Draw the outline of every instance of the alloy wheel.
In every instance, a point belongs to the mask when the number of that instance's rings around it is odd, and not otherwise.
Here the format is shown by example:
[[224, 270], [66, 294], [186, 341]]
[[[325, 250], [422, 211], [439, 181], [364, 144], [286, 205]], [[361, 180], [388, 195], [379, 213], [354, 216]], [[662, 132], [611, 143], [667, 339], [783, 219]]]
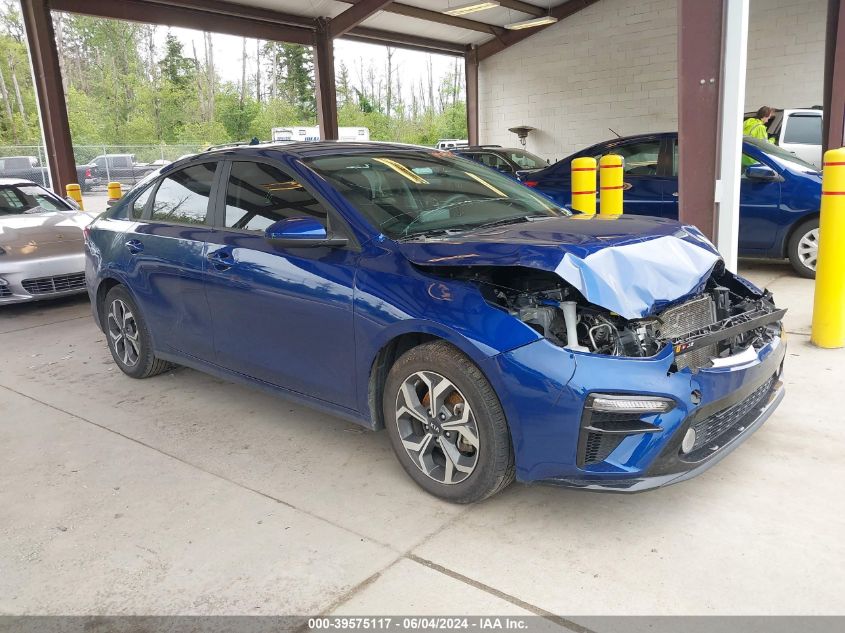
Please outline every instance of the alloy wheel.
[[402, 443], [408, 455], [419, 470], [435, 481], [448, 485], [460, 483], [472, 474], [478, 462], [479, 450], [479, 437], [475, 418], [469, 403], [461, 392], [450, 380], [435, 372], [421, 371], [410, 375], [402, 384], [396, 396], [396, 422]]
[[132, 367], [136, 365], [140, 358], [140, 349], [139, 332], [137, 322], [130, 308], [121, 299], [115, 299], [111, 304], [107, 315], [108, 333], [112, 347], [125, 366]]
[[798, 258], [802, 265], [815, 272], [817, 263], [818, 251], [819, 228], [814, 228], [803, 235], [798, 244], [797, 252]]

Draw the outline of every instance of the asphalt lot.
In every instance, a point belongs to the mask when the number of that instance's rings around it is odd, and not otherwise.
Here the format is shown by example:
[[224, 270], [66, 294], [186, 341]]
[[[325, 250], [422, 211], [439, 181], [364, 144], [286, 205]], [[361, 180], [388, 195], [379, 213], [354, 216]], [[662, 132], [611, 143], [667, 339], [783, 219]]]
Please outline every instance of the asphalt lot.
[[808, 344], [813, 283], [793, 276], [785, 264], [744, 264], [745, 274], [771, 288], [788, 313], [787, 398], [771, 419], [731, 456], [695, 480], [639, 495], [611, 495], [516, 484], [497, 497], [472, 507], [451, 506], [425, 494], [401, 471], [384, 433], [372, 434], [333, 417], [183, 368], [142, 382], [126, 378], [111, 361], [102, 333], [93, 325], [86, 297], [0, 308], [0, 614], [556, 614], [575, 617], [593, 614], [845, 614], [845, 515], [842, 511], [845, 433], [841, 397], [845, 372], [845, 350], [823, 351]]

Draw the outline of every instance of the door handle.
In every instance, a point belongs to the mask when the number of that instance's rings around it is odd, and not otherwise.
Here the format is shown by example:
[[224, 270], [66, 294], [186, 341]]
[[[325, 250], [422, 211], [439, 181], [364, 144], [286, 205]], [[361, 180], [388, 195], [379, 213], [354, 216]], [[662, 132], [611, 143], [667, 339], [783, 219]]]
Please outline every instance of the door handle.
[[214, 267], [217, 271], [224, 271], [230, 268], [234, 264], [234, 260], [230, 248], [223, 248], [212, 252], [207, 255], [207, 259]]
[[131, 239], [125, 242], [125, 246], [131, 254], [137, 254], [143, 251], [144, 247], [143, 242], [137, 239]]
[[673, 192], [672, 195], [674, 197], [679, 197], [679, 192], [675, 191], [677, 192]]
[[622, 189], [624, 191], [626, 191], [632, 188], [633, 185], [632, 184], [627, 182], [623, 182]]

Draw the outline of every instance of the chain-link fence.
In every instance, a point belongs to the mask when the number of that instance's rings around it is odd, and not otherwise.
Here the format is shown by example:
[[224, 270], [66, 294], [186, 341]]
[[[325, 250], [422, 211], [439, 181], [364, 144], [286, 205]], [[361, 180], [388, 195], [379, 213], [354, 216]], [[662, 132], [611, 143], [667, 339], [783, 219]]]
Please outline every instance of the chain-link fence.
[[[73, 150], [77, 168], [77, 180], [85, 192], [105, 191], [108, 182], [119, 182], [126, 186], [131, 186], [154, 170], [185, 155], [196, 153], [207, 146], [202, 143], [186, 143], [180, 144], [94, 145], [74, 145]], [[0, 178], [27, 179], [49, 188], [51, 183], [45, 146], [36, 145], [9, 145], [0, 147]]]

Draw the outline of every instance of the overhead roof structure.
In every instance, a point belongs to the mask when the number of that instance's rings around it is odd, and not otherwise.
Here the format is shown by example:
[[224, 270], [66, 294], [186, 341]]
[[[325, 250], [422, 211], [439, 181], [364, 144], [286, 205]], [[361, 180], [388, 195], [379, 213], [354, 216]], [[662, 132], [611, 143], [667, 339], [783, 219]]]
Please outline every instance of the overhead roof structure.
[[[51, 175], [57, 192], [77, 178], [51, 17], [51, 10], [195, 29], [314, 46], [318, 121], [323, 139], [337, 139], [333, 41], [340, 38], [464, 57], [465, 65], [468, 141], [478, 145], [478, 63], [547, 28], [549, 24], [520, 30], [506, 29], [509, 24], [547, 16], [561, 21], [601, 0], [496, 0], [492, 8], [454, 16], [444, 12], [466, 4], [471, 0], [108, 0], [21, 0]], [[709, 236], [714, 236], [717, 220], [714, 184], [716, 180], [720, 96], [724, 53], [725, 7], [730, 3], [743, 2], [747, 13], [747, 0], [678, 0], [678, 84], [680, 171], [681, 219], [697, 225]], [[825, 79], [826, 145], [842, 146], [845, 124], [845, 0], [829, 0]]]

